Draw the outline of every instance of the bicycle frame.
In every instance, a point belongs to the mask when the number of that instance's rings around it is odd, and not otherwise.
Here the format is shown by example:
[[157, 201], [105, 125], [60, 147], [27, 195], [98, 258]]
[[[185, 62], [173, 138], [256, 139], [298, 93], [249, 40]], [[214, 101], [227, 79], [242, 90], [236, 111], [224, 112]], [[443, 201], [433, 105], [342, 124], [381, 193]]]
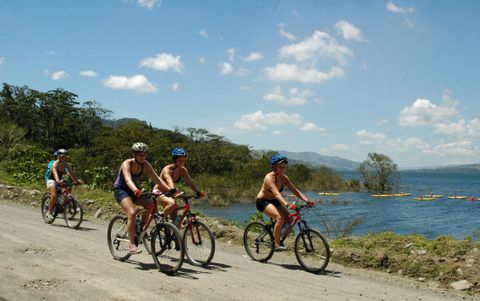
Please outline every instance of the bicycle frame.
[[[181, 217], [177, 226], [179, 228], [182, 223], [183, 223], [186, 218], [187, 220], [187, 227], [191, 229], [193, 227], [193, 223], [196, 219], [196, 215], [195, 214], [191, 212], [189, 200], [191, 198], [193, 198], [193, 196], [184, 195], [180, 195], [176, 197], [178, 198], [182, 198], [184, 202], [184, 204], [176, 208], [177, 212], [183, 210]], [[201, 243], [201, 236], [199, 231], [198, 228], [195, 228], [196, 232], [196, 235], [192, 235], [192, 243], [197, 244]]]

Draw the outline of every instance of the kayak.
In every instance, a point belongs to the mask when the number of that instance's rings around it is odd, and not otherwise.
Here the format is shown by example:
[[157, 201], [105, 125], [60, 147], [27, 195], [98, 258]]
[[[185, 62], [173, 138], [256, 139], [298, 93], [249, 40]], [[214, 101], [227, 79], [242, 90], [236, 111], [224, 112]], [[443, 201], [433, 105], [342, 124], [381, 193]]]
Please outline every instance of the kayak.
[[394, 195], [390, 194], [374, 194], [370, 196], [374, 197], [391, 197]]
[[409, 196], [412, 194], [410, 193], [394, 193], [390, 194], [376, 194], [370, 195], [373, 197], [398, 197]]
[[320, 192], [317, 194], [327, 196], [338, 196], [339, 194], [340, 193], [330, 192]]
[[440, 194], [432, 194], [434, 195], [430, 194], [426, 194], [425, 196], [424, 194], [424, 198], [439, 198], [444, 196]]
[[467, 197], [466, 200], [475, 201], [480, 201], [480, 198], [478, 197]]
[[448, 196], [449, 199], [466, 199], [469, 197], [467, 196]]
[[433, 197], [415, 197], [414, 200], [425, 201], [431, 201], [437, 199]]

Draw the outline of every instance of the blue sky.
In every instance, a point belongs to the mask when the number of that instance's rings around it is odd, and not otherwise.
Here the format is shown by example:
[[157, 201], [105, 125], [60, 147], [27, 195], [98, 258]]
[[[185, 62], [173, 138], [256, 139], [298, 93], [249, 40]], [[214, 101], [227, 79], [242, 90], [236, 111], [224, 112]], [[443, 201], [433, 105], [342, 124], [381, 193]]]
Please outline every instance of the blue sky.
[[62, 88], [77, 94], [80, 102], [94, 100], [112, 111], [115, 118], [129, 117], [142, 119], [159, 128], [203, 128], [226, 137], [234, 143], [246, 144], [255, 149], [310, 151], [361, 161], [372, 151], [387, 154], [402, 168], [450, 164], [480, 162], [480, 1], [474, 1], [207, 1], [139, 0], [77, 1], [37, 1], [5, 0], [0, 2], [0, 81], [15, 85], [25, 85], [41, 91]]

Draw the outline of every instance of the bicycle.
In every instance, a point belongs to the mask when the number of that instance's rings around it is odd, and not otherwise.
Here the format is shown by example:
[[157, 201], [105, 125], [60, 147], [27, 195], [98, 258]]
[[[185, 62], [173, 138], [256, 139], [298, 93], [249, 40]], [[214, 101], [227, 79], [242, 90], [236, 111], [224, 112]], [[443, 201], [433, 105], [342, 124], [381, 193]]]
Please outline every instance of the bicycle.
[[57, 193], [58, 197], [54, 205], [53, 214], [53, 219], [46, 218], [46, 214], [49, 208], [49, 204], [51, 197], [49, 192], [44, 194], [41, 199], [41, 212], [44, 222], [51, 225], [59, 214], [63, 214], [63, 217], [68, 227], [74, 229], [78, 229], [83, 220], [83, 209], [79, 201], [75, 199], [72, 195], [72, 187], [80, 184], [76, 184], [67, 181], [63, 183], [63, 187], [57, 187]]
[[215, 253], [215, 239], [209, 227], [203, 222], [199, 220], [195, 214], [191, 212], [189, 199], [196, 198], [198, 197], [190, 195], [184, 195], [182, 191], [173, 197], [183, 199], [184, 204], [178, 207], [176, 211], [183, 210], [182, 216], [177, 217], [176, 226], [180, 229], [181, 224], [186, 224], [185, 230], [183, 232], [183, 242], [185, 249], [185, 254], [188, 260], [192, 265], [199, 266], [205, 266], [209, 265]]
[[[281, 243], [282, 245], [297, 223], [299, 232], [294, 241], [294, 249], [296, 257], [301, 266], [306, 270], [313, 273], [319, 273], [325, 270], [328, 264], [331, 255], [329, 246], [327, 242], [320, 232], [310, 228], [305, 220], [301, 217], [301, 210], [304, 208], [310, 208], [314, 206], [303, 204], [296, 207], [294, 213], [288, 214], [292, 220], [284, 232], [282, 228]], [[246, 252], [253, 260], [261, 262], [267, 262], [273, 255], [275, 247], [273, 233], [275, 222], [271, 218], [271, 222], [266, 224], [262, 222], [256, 221], [249, 223], [244, 230], [243, 241]]]
[[[166, 221], [166, 219], [158, 210], [156, 200], [152, 198], [153, 204], [146, 209], [136, 209], [135, 244], [138, 245], [143, 243], [151, 254], [158, 269], [165, 274], [172, 275], [176, 273], [181, 267], [184, 261], [185, 251], [181, 238], [181, 234], [174, 225]], [[107, 235], [107, 242], [110, 252], [115, 259], [123, 262], [130, 258], [129, 241], [127, 231], [127, 226], [128, 218], [123, 215], [118, 215], [113, 217], [108, 226]], [[141, 220], [144, 211], [149, 211], [149, 218], [142, 227]], [[152, 219], [154, 222], [154, 226], [149, 233], [147, 233]]]

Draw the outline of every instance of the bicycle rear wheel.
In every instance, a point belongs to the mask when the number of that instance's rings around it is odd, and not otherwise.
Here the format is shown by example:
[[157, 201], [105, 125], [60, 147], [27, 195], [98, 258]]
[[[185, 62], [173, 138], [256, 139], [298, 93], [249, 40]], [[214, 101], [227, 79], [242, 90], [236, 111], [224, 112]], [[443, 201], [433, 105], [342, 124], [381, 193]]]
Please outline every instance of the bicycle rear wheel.
[[185, 253], [189, 261], [192, 265], [199, 266], [204, 266], [208, 265], [211, 261], [214, 255], [215, 251], [215, 239], [211, 231], [207, 225], [201, 221], [197, 220], [193, 220], [191, 226], [187, 224], [183, 234], [183, 242], [185, 249]]
[[179, 270], [183, 263], [184, 257], [184, 247], [181, 239], [181, 235], [177, 228], [173, 224], [164, 222], [156, 225], [156, 226], [151, 233], [151, 251], [153, 259], [159, 270], [169, 275], [175, 274]]
[[330, 256], [330, 249], [328, 243], [318, 231], [311, 229], [307, 229], [297, 235], [295, 242], [295, 254], [299, 263], [308, 271], [314, 273], [319, 273], [323, 271], [327, 266], [329, 262]]
[[114, 259], [121, 261], [125, 261], [130, 257], [129, 246], [129, 242], [127, 230], [127, 223], [128, 219], [124, 216], [118, 215], [113, 218], [110, 222], [108, 226], [107, 235], [107, 241], [109, 249]]
[[50, 195], [49, 193], [45, 193], [42, 197], [41, 202], [41, 211], [42, 217], [45, 223], [50, 224], [51, 224], [54, 222], [54, 218], [52, 219], [48, 219], [46, 216], [46, 212], [47, 214], [50, 200]]
[[247, 253], [253, 260], [261, 262], [265, 262], [269, 260], [272, 256], [274, 252], [274, 242], [273, 235], [269, 229], [263, 223], [259, 222], [252, 222], [247, 225], [244, 231], [243, 240], [244, 246]]
[[73, 198], [69, 198], [66, 205], [65, 205], [63, 213], [64, 219], [68, 227], [75, 229], [78, 229], [83, 220], [83, 209], [80, 203], [80, 202]]
[[155, 227], [155, 221], [152, 219], [147, 229], [143, 235], [142, 240], [142, 242], [146, 250], [150, 255], [151, 253], [151, 235], [152, 231]]

